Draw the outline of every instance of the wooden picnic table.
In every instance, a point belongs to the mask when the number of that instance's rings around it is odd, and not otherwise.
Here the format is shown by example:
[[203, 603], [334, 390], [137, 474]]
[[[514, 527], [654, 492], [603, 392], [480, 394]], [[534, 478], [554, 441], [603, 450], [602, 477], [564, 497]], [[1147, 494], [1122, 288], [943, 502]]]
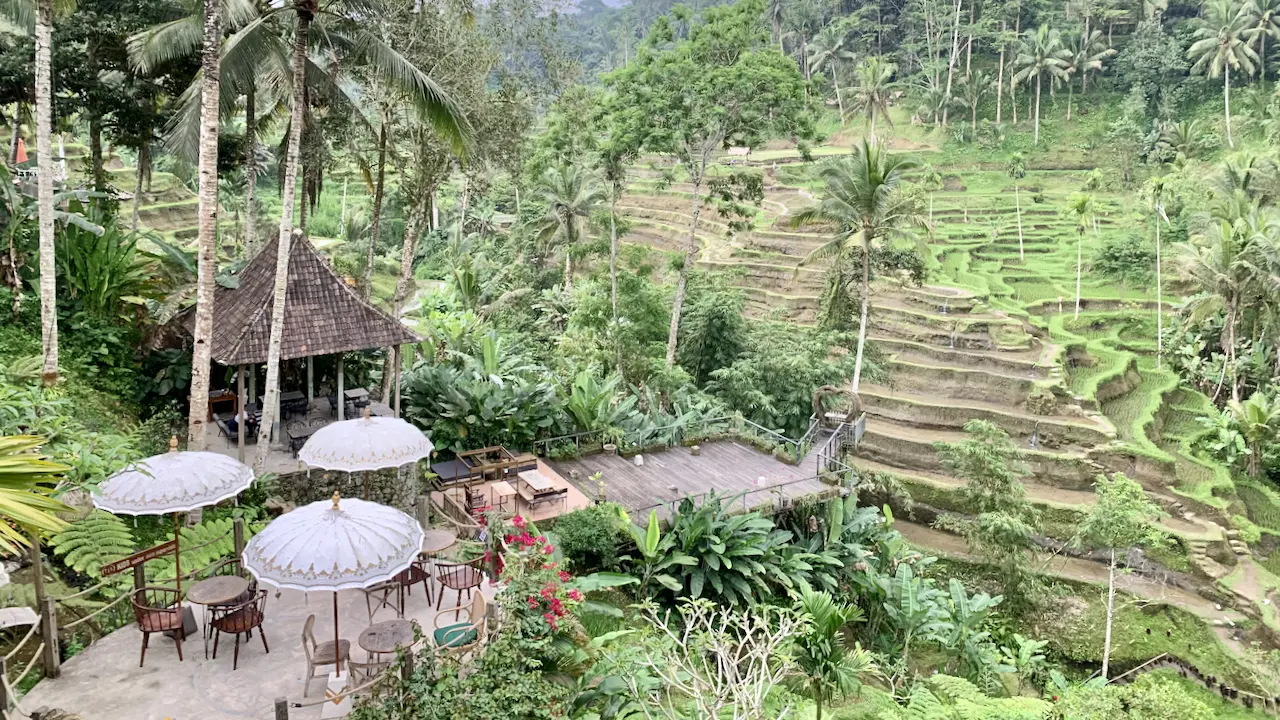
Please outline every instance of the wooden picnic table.
[[551, 482], [537, 469], [519, 472], [518, 477], [536, 494], [541, 494], [554, 491], [555, 489]]

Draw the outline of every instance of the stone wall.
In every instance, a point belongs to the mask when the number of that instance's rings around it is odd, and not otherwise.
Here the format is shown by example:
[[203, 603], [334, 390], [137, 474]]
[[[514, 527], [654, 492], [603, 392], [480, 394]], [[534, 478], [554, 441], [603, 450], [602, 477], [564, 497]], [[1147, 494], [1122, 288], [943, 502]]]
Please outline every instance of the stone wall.
[[342, 496], [365, 499], [394, 507], [412, 514], [416, 496], [422, 491], [423, 484], [416, 466], [407, 466], [403, 468], [354, 473], [314, 470], [278, 475], [279, 496], [288, 502], [300, 505], [327, 499], [337, 490]]

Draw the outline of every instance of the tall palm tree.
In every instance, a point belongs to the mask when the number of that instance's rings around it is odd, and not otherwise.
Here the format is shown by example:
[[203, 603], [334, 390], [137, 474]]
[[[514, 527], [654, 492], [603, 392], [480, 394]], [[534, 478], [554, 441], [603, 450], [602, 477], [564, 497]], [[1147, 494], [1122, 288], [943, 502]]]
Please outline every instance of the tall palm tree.
[[836, 96], [842, 127], [845, 121], [844, 105], [838, 78], [841, 65], [847, 62], [852, 62], [855, 56], [846, 46], [848, 33], [833, 24], [826, 27], [816, 36], [810, 49], [809, 64], [820, 71], [824, 68], [829, 70]]
[[[1088, 32], [1070, 32], [1064, 42], [1069, 52], [1067, 59], [1070, 74], [1080, 73], [1082, 89], [1082, 97], [1087, 91], [1087, 77], [1090, 70], [1102, 71], [1104, 64], [1104, 60], [1117, 53], [1114, 49], [1106, 47], [1101, 29]], [[1071, 121], [1073, 88], [1068, 78], [1067, 82], [1069, 95], [1066, 119]]]
[[546, 249], [546, 255], [550, 256], [557, 247], [563, 249], [565, 260], [564, 288], [567, 292], [571, 288], [572, 276], [572, 253], [586, 232], [586, 226], [591, 214], [600, 208], [606, 199], [606, 193], [589, 173], [572, 164], [566, 164], [548, 170], [542, 179], [543, 193], [549, 207], [539, 226], [537, 237]]
[[1023, 229], [1020, 205], [1020, 189], [1019, 180], [1025, 177], [1027, 169], [1024, 155], [1016, 152], [1011, 154], [1006, 167], [1006, 174], [1014, 181], [1015, 193], [1015, 209], [1018, 231], [1020, 260], [1025, 262], [1025, 256], [1023, 242]]
[[1063, 45], [1060, 33], [1045, 24], [1033, 31], [1028, 31], [1021, 41], [1019, 49], [1014, 61], [1017, 69], [1012, 82], [1030, 85], [1033, 79], [1036, 93], [1034, 108], [1034, 144], [1038, 144], [1040, 117], [1041, 94], [1043, 81], [1047, 78], [1051, 84], [1067, 80], [1067, 73], [1069, 50]]
[[815, 720], [822, 720], [824, 704], [834, 699], [836, 695], [848, 695], [856, 691], [860, 685], [859, 677], [873, 670], [874, 664], [869, 654], [858, 645], [849, 646], [843, 635], [844, 627], [865, 620], [863, 612], [855, 605], [836, 602], [828, 593], [804, 588], [796, 608], [810, 619], [805, 632], [796, 638], [794, 652], [803, 690], [815, 699], [816, 707]]
[[899, 155], [892, 155], [881, 143], [865, 138], [852, 154], [835, 161], [821, 171], [827, 189], [819, 205], [802, 210], [791, 221], [793, 227], [813, 222], [831, 223], [835, 228], [834, 238], [810, 253], [800, 264], [805, 265], [824, 259], [833, 259], [837, 268], [848, 261], [855, 248], [860, 248], [862, 269], [859, 332], [852, 389], [856, 393], [860, 383], [867, 330], [871, 247], [879, 242], [911, 234], [914, 227], [928, 227], [928, 221], [917, 211], [914, 201], [899, 191], [906, 173], [917, 168], [916, 163]]
[[281, 189], [282, 205], [268, 350], [266, 386], [255, 468], [260, 473], [264, 469], [279, 391], [279, 359], [282, 336], [291, 241], [294, 235], [293, 214], [306, 99], [308, 69], [311, 65], [308, 56], [311, 25], [319, 16], [324, 22], [319, 40], [330, 44], [330, 51], [341, 51], [353, 63], [366, 65], [401, 90], [424, 118], [428, 119], [441, 135], [453, 141], [456, 149], [461, 149], [472, 131], [461, 108], [431, 79], [367, 28], [356, 10], [339, 5], [320, 7], [318, 0], [296, 0], [293, 4], [282, 6], [292, 10], [295, 21], [291, 64], [290, 108], [284, 181]]
[[51, 43], [53, 16], [53, 0], [36, 0], [35, 41], [35, 66], [38, 234], [43, 363], [42, 379], [46, 385], [57, 382], [59, 365], [54, 224], [53, 181], [54, 167], [51, 138], [52, 126], [52, 104]]
[[897, 66], [876, 55], [865, 59], [858, 65], [857, 72], [858, 83], [855, 90], [854, 105], [864, 113], [868, 123], [870, 136], [875, 138], [877, 119], [883, 117], [892, 128], [892, 121], [889, 117], [888, 108], [890, 97], [897, 84], [893, 79]]
[[1254, 24], [1247, 33], [1251, 44], [1257, 43], [1258, 47], [1259, 69], [1260, 78], [1265, 82], [1266, 41], [1268, 37], [1275, 39], [1280, 39], [1280, 0], [1250, 0], [1250, 14]]
[[931, 225], [933, 221], [934, 193], [944, 188], [944, 183], [941, 174], [930, 164], [925, 164], [921, 170], [922, 177], [921, 182], [922, 188], [929, 193], [930, 202], [929, 207], [929, 221]]
[[768, 0], [766, 11], [766, 16], [772, 24], [772, 36], [777, 43], [778, 47], [780, 53], [785, 53], [783, 45], [783, 34], [781, 29], [784, 15], [784, 4], [783, 0]]
[[201, 57], [201, 113], [198, 170], [198, 187], [197, 284], [188, 426], [188, 449], [204, 451], [211, 363], [212, 318], [215, 287], [218, 204], [218, 154], [221, 29], [219, 0], [204, 0], [203, 19], [203, 49]]
[[1091, 194], [1085, 193], [1078, 193], [1070, 196], [1065, 212], [1075, 221], [1077, 229], [1076, 297], [1075, 302], [1074, 318], [1078, 319], [1081, 301], [1082, 259], [1082, 243], [1084, 234], [1095, 214], [1095, 202]]
[[1187, 57], [1194, 61], [1191, 72], [1204, 74], [1213, 79], [1222, 76], [1224, 84], [1224, 105], [1225, 133], [1229, 148], [1234, 146], [1231, 131], [1230, 100], [1230, 85], [1231, 71], [1236, 70], [1249, 77], [1255, 72], [1258, 55], [1249, 45], [1249, 30], [1253, 26], [1249, 5], [1236, 0], [1208, 0], [1203, 7], [1203, 14], [1198, 23], [1194, 37], [1199, 38], [1188, 48]]
[[808, 43], [823, 25], [824, 17], [823, 11], [819, 4], [813, 0], [801, 0], [793, 7], [793, 11], [786, 19], [791, 29], [783, 36], [796, 42], [793, 46], [797, 52], [798, 64], [806, 80], [811, 79], [812, 69], [808, 62]]

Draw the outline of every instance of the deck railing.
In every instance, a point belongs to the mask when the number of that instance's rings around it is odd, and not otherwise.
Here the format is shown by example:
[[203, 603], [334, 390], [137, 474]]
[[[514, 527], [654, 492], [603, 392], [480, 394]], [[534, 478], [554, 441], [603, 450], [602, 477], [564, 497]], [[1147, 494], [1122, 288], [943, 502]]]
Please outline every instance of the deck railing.
[[[727, 496], [716, 490], [676, 496], [666, 501], [628, 511], [636, 521], [643, 524], [651, 511], [657, 511], [661, 518], [666, 519], [675, 514], [676, 510], [683, 501], [690, 500], [696, 508], [714, 494], [720, 494], [724, 499], [724, 505], [745, 513], [767, 506], [770, 511], [781, 509], [787, 506], [791, 499], [784, 490], [790, 487], [804, 483], [813, 483], [822, 481], [822, 476], [814, 475], [760, 487]], [[806, 495], [826, 496], [840, 493], [840, 487], [830, 484], [823, 489]]]

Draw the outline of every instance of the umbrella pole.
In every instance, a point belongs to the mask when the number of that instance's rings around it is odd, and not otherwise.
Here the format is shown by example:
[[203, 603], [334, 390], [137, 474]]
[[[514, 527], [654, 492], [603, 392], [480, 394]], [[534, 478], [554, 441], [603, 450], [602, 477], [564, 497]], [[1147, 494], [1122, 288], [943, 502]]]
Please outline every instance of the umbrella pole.
[[181, 575], [180, 554], [179, 513], [175, 512], [173, 515], [174, 524], [175, 546], [175, 578], [179, 604], [181, 604]]
[[342, 676], [342, 670], [340, 652], [338, 605], [338, 592], [336, 589], [333, 594], [334, 632], [335, 673]]

